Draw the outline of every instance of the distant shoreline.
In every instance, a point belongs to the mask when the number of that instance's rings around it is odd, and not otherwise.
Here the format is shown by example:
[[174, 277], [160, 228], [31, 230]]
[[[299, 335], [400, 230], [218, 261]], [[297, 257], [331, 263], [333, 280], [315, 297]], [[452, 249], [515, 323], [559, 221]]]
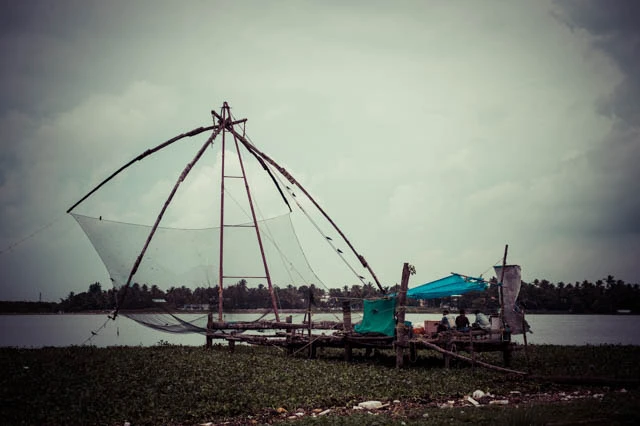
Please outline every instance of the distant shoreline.
[[[94, 311], [96, 310], [89, 310], [87, 311], [65, 312], [0, 312], [0, 315], [109, 315], [113, 312], [109, 310]], [[603, 315], [638, 316], [640, 313], [629, 312], [599, 313], [577, 313], [564, 311], [530, 310], [525, 313], [528, 315], [594, 315], [598, 316]], [[185, 310], [121, 310], [119, 315], [134, 314], [183, 314], [206, 315], [211, 311]], [[260, 309], [239, 309], [235, 310], [225, 311], [226, 314], [266, 314], [270, 313]], [[442, 314], [442, 309], [408, 309], [406, 313], [411, 314]], [[312, 314], [332, 314], [341, 315], [342, 311], [338, 309], [330, 310], [325, 309], [323, 310], [312, 310]], [[304, 309], [284, 309], [279, 311], [280, 314], [304, 314], [308, 311]], [[362, 310], [352, 310], [353, 313], [362, 313]], [[217, 311], [213, 311], [214, 315], [217, 315]]]

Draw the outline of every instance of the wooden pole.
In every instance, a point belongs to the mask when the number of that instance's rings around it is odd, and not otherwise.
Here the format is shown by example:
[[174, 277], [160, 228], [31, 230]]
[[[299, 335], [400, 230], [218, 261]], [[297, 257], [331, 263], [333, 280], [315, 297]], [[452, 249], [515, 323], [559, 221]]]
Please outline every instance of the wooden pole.
[[[468, 362], [472, 362], [471, 359], [453, 352], [445, 350], [438, 346], [429, 342], [425, 341], [421, 341], [420, 343], [431, 349], [435, 350], [451, 357], [462, 360]], [[526, 376], [528, 375], [528, 373], [516, 370], [509, 369], [492, 365], [476, 359], [475, 363], [483, 367], [502, 372]]]
[[451, 354], [455, 353], [450, 350], [455, 346], [451, 343], [451, 334], [450, 332], [446, 332], [445, 342], [444, 343], [445, 349], [443, 352], [444, 361], [444, 365], [445, 369], [449, 369], [450, 365]]
[[402, 368], [404, 365], [404, 349], [407, 345], [408, 338], [405, 325], [406, 297], [410, 273], [409, 264], [404, 262], [400, 287], [397, 299], [397, 307], [396, 342], [395, 341], [396, 349], [396, 368]]
[[309, 289], [307, 308], [308, 332], [309, 346], [309, 358], [315, 358], [315, 351], [314, 346], [312, 340], [312, 324], [311, 311], [312, 293], [312, 289], [310, 286]]
[[525, 317], [525, 310], [526, 309], [522, 308], [522, 315], [523, 313], [522, 321], [523, 339], [524, 343], [525, 363], [527, 367], [527, 370], [529, 370], [528, 355], [527, 334], [526, 324]]
[[[343, 301], [342, 305], [343, 317], [343, 328], [345, 336], [351, 334], [352, 329], [351, 314], [350, 301]], [[352, 359], [352, 346], [348, 339], [345, 339], [345, 346], [344, 344], [345, 351], [344, 355], [345, 361], [350, 362]]]
[[471, 327], [469, 330], [470, 350], [472, 362], [472, 370], [476, 371], [475, 370], [475, 368], [476, 354], [474, 350], [473, 339], [473, 332]]
[[508, 243], [505, 247], [502, 266], [501, 271], [501, 275], [499, 285], [499, 300], [501, 308], [500, 313], [500, 318], [503, 330], [505, 328], [504, 319], [504, 304], [503, 287], [503, 283], [505, 272], [507, 258], [508, 248]]
[[345, 332], [351, 332], [352, 330], [352, 321], [350, 303], [349, 301], [343, 301], [342, 303], [343, 319], [343, 328]]
[[219, 271], [218, 292], [219, 296], [218, 311], [218, 321], [223, 321], [223, 307], [224, 297], [223, 292], [224, 266], [224, 214], [225, 210], [224, 205], [225, 199], [224, 195], [225, 171], [225, 153], [226, 149], [225, 130], [225, 123], [228, 118], [228, 108], [224, 108], [226, 102], [221, 111], [222, 115], [220, 119], [220, 127], [223, 128], [221, 142], [221, 171], [220, 194], [220, 218], [219, 241]]
[[[287, 341], [287, 351], [289, 355], [293, 355], [293, 342], [295, 333], [295, 329], [290, 329], [286, 331]], [[290, 314], [288, 317], [287, 315], [286, 320], [285, 320], [287, 324], [291, 324], [292, 322], [292, 317]]]
[[211, 350], [212, 346], [212, 342], [213, 338], [211, 335], [213, 331], [212, 332], [213, 322], [213, 316], [212, 312], [209, 312], [208, 315], [207, 327], [206, 344], [206, 348]]

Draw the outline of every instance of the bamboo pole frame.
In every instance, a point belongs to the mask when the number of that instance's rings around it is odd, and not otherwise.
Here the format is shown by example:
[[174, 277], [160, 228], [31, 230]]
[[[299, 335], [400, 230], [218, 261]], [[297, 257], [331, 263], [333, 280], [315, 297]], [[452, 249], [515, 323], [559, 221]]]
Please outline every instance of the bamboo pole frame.
[[[242, 161], [238, 147], [238, 140], [252, 153], [275, 181], [266, 163], [273, 167], [290, 182], [298, 187], [339, 234], [364, 267], [368, 270], [382, 294], [386, 293], [376, 275], [366, 260], [354, 247], [346, 236], [325, 211], [299, 182], [269, 156], [259, 150], [242, 135], [232, 127], [236, 124], [245, 123], [248, 119], [232, 120], [228, 104], [224, 102], [220, 115], [212, 109], [211, 113], [218, 122], [211, 126], [199, 127], [176, 136], [140, 154], [107, 177], [75, 203], [66, 210], [70, 213], [99, 189], [133, 164], [159, 151], [184, 138], [194, 136], [209, 130], [213, 132], [194, 157], [185, 167], [168, 196], [156, 219], [142, 248], [130, 272], [122, 294], [110, 319], [115, 320], [124, 301], [132, 280], [167, 209], [178, 189], [193, 167], [201, 158], [205, 150], [222, 131], [223, 159], [224, 157], [225, 133], [229, 132], [233, 135], [241, 165]], [[245, 175], [245, 182], [260, 246], [277, 322], [279, 322], [276, 299], [271, 282], [252, 203], [248, 185]], [[220, 254], [219, 289], [219, 322], [223, 321], [221, 316], [223, 299], [222, 291], [223, 269], [223, 249]], [[223, 176], [221, 186], [221, 227], [220, 244], [222, 249], [223, 240], [224, 190], [224, 159], [223, 162]], [[279, 191], [290, 209], [288, 202], [276, 182]]]

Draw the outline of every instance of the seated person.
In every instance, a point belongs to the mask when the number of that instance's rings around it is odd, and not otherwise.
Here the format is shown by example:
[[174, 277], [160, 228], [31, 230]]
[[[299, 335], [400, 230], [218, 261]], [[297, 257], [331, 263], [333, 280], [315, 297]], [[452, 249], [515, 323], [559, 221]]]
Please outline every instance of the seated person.
[[437, 331], [439, 332], [443, 331], [447, 331], [451, 329], [451, 325], [448, 316], [449, 312], [448, 310], [444, 310], [443, 312], [443, 316], [438, 325]]
[[465, 310], [461, 308], [460, 313], [456, 318], [455, 321], [456, 329], [459, 331], [468, 331], [470, 327], [470, 324], [468, 319], [465, 314]]
[[483, 313], [479, 310], [475, 310], [475, 321], [473, 324], [473, 328], [488, 331], [491, 329], [490, 319]]

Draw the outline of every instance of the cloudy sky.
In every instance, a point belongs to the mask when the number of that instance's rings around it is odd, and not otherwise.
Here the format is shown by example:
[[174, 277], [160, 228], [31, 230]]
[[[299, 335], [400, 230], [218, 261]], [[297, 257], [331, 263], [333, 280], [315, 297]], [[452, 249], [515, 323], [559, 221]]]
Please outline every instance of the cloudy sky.
[[[71, 1], [0, 1], [0, 69], [0, 299], [54, 300], [86, 289], [92, 281], [108, 282], [107, 273], [83, 233], [66, 209], [111, 172], [148, 148], [185, 131], [211, 123], [210, 111], [229, 101], [235, 116], [249, 118], [247, 130], [254, 143], [291, 171], [321, 203], [369, 261], [385, 286], [399, 281], [403, 261], [417, 266], [412, 285], [429, 281], [453, 271], [475, 275], [485, 272], [501, 258], [505, 244], [509, 244], [509, 261], [522, 265], [525, 282], [537, 278], [569, 282], [600, 279], [610, 274], [629, 282], [640, 282], [640, 199], [636, 190], [640, 176], [638, 139], [640, 120], [640, 7], [636, 1], [396, 1]], [[161, 183], [170, 184], [205, 139], [183, 142], [146, 168], [137, 168], [109, 188], [85, 212], [134, 221], [152, 220], [167, 193]], [[198, 222], [209, 216], [210, 194], [203, 195], [205, 169], [183, 184], [188, 218]], [[128, 198], [136, 189], [142, 196]]]

